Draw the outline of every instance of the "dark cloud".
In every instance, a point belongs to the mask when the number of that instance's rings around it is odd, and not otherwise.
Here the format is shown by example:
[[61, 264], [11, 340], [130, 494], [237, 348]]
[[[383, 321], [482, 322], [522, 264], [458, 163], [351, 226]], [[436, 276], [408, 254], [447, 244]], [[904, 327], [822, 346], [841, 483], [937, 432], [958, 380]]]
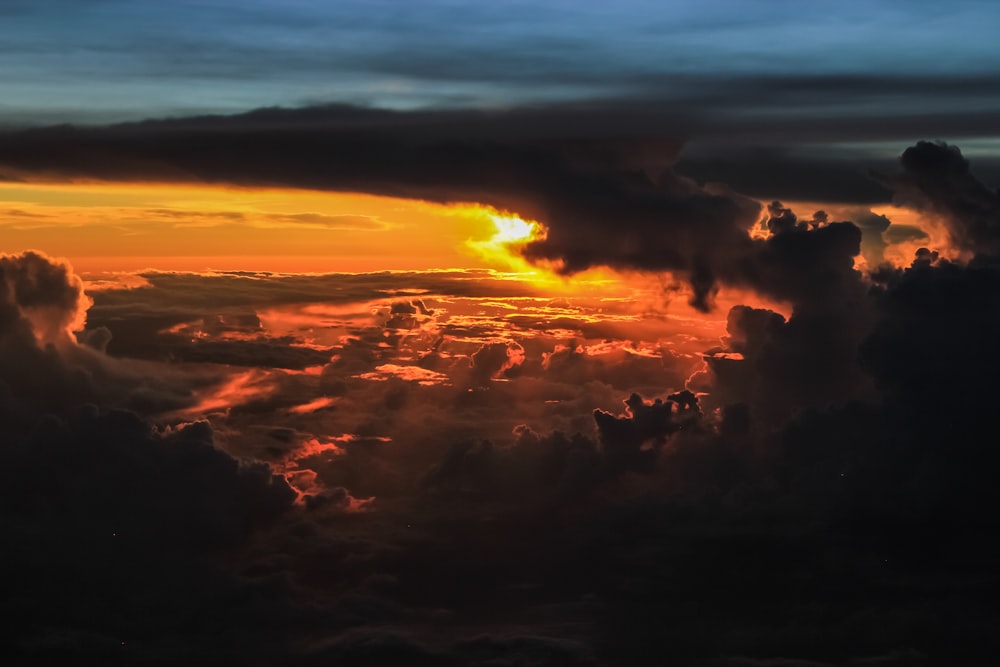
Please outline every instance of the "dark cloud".
[[84, 294], [81, 280], [65, 262], [54, 260], [36, 252], [30, 251], [21, 254], [0, 256], [0, 338], [4, 343], [0, 352], [0, 391], [7, 399], [0, 408], [9, 410], [15, 421], [29, 422], [40, 413], [62, 414], [89, 402], [152, 413], [179, 408], [193, 403], [192, 391], [218, 382], [218, 375], [208, 372], [169, 371], [156, 373], [149, 369], [121, 362], [103, 353], [110, 341], [110, 331], [97, 327], [77, 340], [77, 331], [85, 326], [90, 298]]
[[957, 147], [942, 143], [920, 142], [904, 151], [900, 159], [901, 173], [883, 178], [891, 186], [902, 201], [919, 207], [939, 216], [944, 220], [953, 243], [962, 250], [995, 257], [1000, 255], [1000, 192], [986, 186], [973, 175], [968, 162]]
[[240, 615], [238, 597], [259, 596], [275, 606], [243, 617], [251, 625], [278, 622], [292, 608], [289, 596], [274, 582], [240, 580], [221, 568], [221, 554], [245, 543], [256, 530], [288, 511], [296, 494], [264, 464], [241, 462], [214, 446], [212, 429], [204, 422], [162, 429], [137, 414], [108, 408], [126, 405], [153, 413], [190, 404], [192, 389], [218, 381], [217, 377], [126, 364], [102, 353], [108, 330], [94, 329], [82, 346], [73, 331], [82, 325], [89, 300], [69, 266], [34, 252], [0, 257], [0, 337], [4, 341], [0, 358], [0, 447], [2, 465], [0, 525], [11, 541], [3, 559], [8, 572], [19, 573], [6, 579], [3, 613], [15, 642], [6, 644], [3, 651], [16, 662], [47, 664], [67, 659], [119, 660], [126, 647], [141, 661], [170, 660], [172, 643], [189, 641], [191, 613]]
[[530, 243], [524, 251], [528, 257], [561, 260], [565, 271], [572, 272], [600, 264], [622, 269], [677, 272], [688, 279], [694, 292], [692, 304], [702, 310], [710, 310], [720, 283], [751, 287], [764, 294], [805, 309], [826, 299], [857, 299], [863, 290], [861, 274], [853, 270], [854, 257], [860, 253], [861, 232], [852, 222], [818, 223], [802, 222], [778, 202], [771, 204], [765, 224], [771, 235], [765, 240], [752, 238], [749, 232], [756, 220], [757, 204], [750, 204], [741, 212], [733, 198], [710, 196], [696, 189], [686, 200], [685, 211], [675, 219], [656, 202], [660, 196], [655, 194], [645, 215], [632, 216], [630, 225], [613, 225], [599, 217], [579, 217], [564, 228], [551, 221], [548, 238]]
[[668, 436], [696, 422], [701, 415], [697, 399], [687, 390], [670, 396], [668, 400], [657, 399], [650, 404], [646, 402], [637, 394], [633, 394], [625, 401], [626, 411], [625, 416], [617, 416], [601, 410], [594, 410], [594, 417], [602, 449], [613, 471], [650, 468], [656, 460], [660, 448], [665, 443]]
[[724, 182], [740, 193], [765, 200], [777, 198], [794, 201], [837, 202], [864, 204], [888, 203], [891, 199], [891, 190], [870, 177], [869, 172], [872, 168], [884, 164], [887, 169], [891, 164], [891, 159], [862, 153], [858, 155], [838, 155], [816, 148], [815, 154], [808, 152], [792, 152], [782, 146], [751, 148], [703, 146], [695, 142], [685, 148], [677, 167], [684, 173], [702, 182], [709, 181]]
[[66, 363], [57, 346], [64, 350], [75, 347], [72, 330], [81, 323], [86, 309], [81, 282], [65, 264], [54, 263], [38, 253], [28, 252], [21, 255], [5, 255], [0, 258], [0, 338], [3, 342], [0, 358], [0, 392], [6, 399], [1, 405], [13, 414], [41, 409], [56, 409], [68, 407], [68, 403], [91, 398], [95, 393], [86, 370]]
[[[123, 412], [100, 414], [92, 407], [64, 420], [48, 419], [24, 437], [4, 431], [0, 523], [9, 539], [4, 557], [8, 573], [2, 609], [13, 641], [4, 648], [15, 661], [50, 665], [65, 659], [117, 661], [127, 654], [139, 661], [166, 660], [199, 632], [191, 615], [243, 616], [248, 625], [242, 641], [253, 641], [251, 627], [277, 622], [291, 608], [288, 596], [264, 581], [239, 580], [222, 569], [216, 556], [245, 542], [251, 533], [288, 510], [295, 493], [265, 465], [240, 463], [213, 445], [211, 429], [203, 422], [160, 433], [136, 415]], [[240, 597], [267, 599], [270, 609], [240, 611]], [[206, 664], [233, 652], [232, 648], [208, 647], [198, 661]]]
[[55, 344], [69, 342], [74, 330], [81, 328], [88, 304], [84, 295], [82, 282], [65, 263], [52, 261], [40, 253], [30, 251], [17, 255], [5, 255], [0, 258], [0, 275], [3, 281], [3, 292], [4, 324], [11, 329], [30, 330], [39, 344]]
[[[2, 457], [0, 525], [10, 541], [4, 555], [6, 578], [2, 612], [13, 640], [4, 646], [4, 655], [18, 664], [52, 664], [67, 660], [120, 661], [126, 652], [140, 662], [168, 661], [197, 634], [198, 618], [242, 616], [247, 628], [285, 623], [296, 612], [286, 584], [274, 579], [242, 579], [223, 566], [222, 555], [246, 543], [256, 531], [290, 510], [295, 492], [265, 464], [240, 461], [217, 447], [207, 422], [158, 428], [136, 413], [113, 408], [126, 406], [154, 413], [191, 404], [193, 390], [219, 381], [216, 377], [122, 362], [103, 353], [109, 334], [106, 329], [93, 329], [80, 345], [74, 331], [83, 324], [89, 300], [69, 266], [34, 252], [0, 256], [0, 453]], [[212, 663], [234, 653], [229, 648], [207, 647], [199, 662]], [[246, 609], [240, 599], [267, 601], [257, 610]]]

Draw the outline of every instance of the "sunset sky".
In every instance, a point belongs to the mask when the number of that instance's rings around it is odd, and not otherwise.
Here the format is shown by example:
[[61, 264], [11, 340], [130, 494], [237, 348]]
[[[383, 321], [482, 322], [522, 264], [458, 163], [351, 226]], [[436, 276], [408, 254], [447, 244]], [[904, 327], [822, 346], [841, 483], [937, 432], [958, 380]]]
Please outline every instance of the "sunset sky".
[[4, 557], [5, 664], [531, 666], [706, 665], [732, 667], [991, 664], [1000, 652], [1000, 497], [994, 421], [1000, 329], [1000, 7], [993, 0], [792, 2], [356, 0], [5, 0], [0, 3], [0, 494]]

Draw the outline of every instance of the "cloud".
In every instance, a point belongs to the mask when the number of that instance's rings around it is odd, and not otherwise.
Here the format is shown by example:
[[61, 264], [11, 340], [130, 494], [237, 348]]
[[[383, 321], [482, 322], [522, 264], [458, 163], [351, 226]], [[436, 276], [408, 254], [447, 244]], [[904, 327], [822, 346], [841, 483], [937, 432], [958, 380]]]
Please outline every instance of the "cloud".
[[958, 148], [944, 143], [920, 142], [904, 151], [900, 158], [901, 172], [882, 178], [902, 200], [939, 216], [944, 220], [954, 245], [962, 250], [995, 257], [1000, 254], [1000, 194], [982, 183], [972, 174], [969, 163]]
[[99, 389], [94, 382], [94, 371], [99, 369], [100, 358], [89, 349], [78, 345], [74, 332], [84, 325], [89, 300], [84, 294], [81, 281], [64, 262], [54, 261], [37, 252], [28, 251], [21, 255], [0, 255], [0, 338], [3, 342], [0, 354], [0, 409], [9, 412], [12, 420], [19, 422], [41, 410], [61, 411], [97, 397]]
[[[265, 465], [240, 463], [213, 445], [211, 428], [201, 422], [159, 433], [133, 413], [114, 411], [102, 414], [92, 407], [65, 419], [48, 419], [23, 437], [4, 428], [0, 520], [10, 540], [4, 559], [22, 575], [8, 581], [4, 607], [15, 640], [7, 648], [16, 660], [47, 661], [70, 655], [101, 660], [127, 650], [147, 659], [170, 654], [169, 642], [189, 643], [192, 632], [185, 622], [194, 609], [224, 616], [240, 613], [227, 596], [244, 594], [270, 600], [276, 610], [288, 607], [288, 597], [266, 591], [259, 582], [240, 581], [221, 568], [216, 556], [246, 542], [252, 532], [287, 512], [295, 493]], [[247, 615], [262, 619], [276, 620], [272, 610]]]
[[869, 172], [875, 166], [891, 167], [892, 161], [888, 156], [872, 155], [870, 151], [846, 152], [833, 150], [829, 148], [808, 150], [773, 140], [775, 145], [769, 145], [765, 137], [745, 139], [761, 145], [747, 147], [735, 146], [721, 141], [717, 144], [693, 142], [686, 146], [678, 163], [678, 169], [701, 182], [712, 181], [725, 183], [738, 192], [763, 200], [783, 199], [792, 201], [839, 202], [856, 205], [886, 203], [891, 200], [891, 190], [870, 177]]
[[14, 422], [29, 424], [41, 413], [64, 415], [87, 403], [133, 410], [148, 415], [190, 407], [195, 401], [195, 394], [217, 384], [224, 379], [217, 370], [165, 368], [138, 361], [116, 359], [106, 353], [115, 337], [110, 328], [97, 324], [81, 331], [80, 327], [87, 326], [87, 312], [93, 300], [84, 293], [82, 281], [65, 262], [51, 259], [38, 252], [29, 251], [21, 254], [0, 256], [0, 314], [0, 335], [5, 343], [0, 354], [0, 394], [4, 399], [0, 408], [11, 412]]
[[[165, 221], [175, 228], [206, 227], [233, 225], [263, 229], [306, 229], [383, 231], [391, 228], [391, 224], [381, 220], [376, 216], [343, 214], [333, 215], [315, 212], [289, 213], [273, 213], [261, 212], [249, 213], [241, 211], [202, 211], [195, 209], [146, 209], [137, 212], [144, 225], [157, 221]], [[137, 215], [130, 211], [129, 215]]]
[[245, 544], [253, 534], [289, 510], [296, 493], [265, 464], [238, 460], [216, 446], [213, 431], [205, 421], [163, 428], [134, 412], [116, 409], [125, 406], [152, 414], [191, 403], [193, 389], [218, 381], [216, 376], [121, 361], [101, 352], [109, 338], [107, 329], [93, 329], [76, 339], [90, 301], [69, 265], [34, 252], [0, 256], [0, 341], [0, 524], [11, 541], [4, 560], [21, 574], [8, 582], [3, 608], [16, 641], [7, 646], [8, 655], [18, 661], [58, 661], [66, 656], [103, 661], [129, 647], [144, 659], [162, 659], [170, 653], [170, 644], [190, 642], [191, 630], [183, 627], [193, 608], [223, 616], [241, 614], [228, 596], [254, 595], [274, 606], [247, 614], [247, 623], [270, 622], [294, 607], [287, 590], [271, 587], [273, 582], [241, 580], [222, 567], [221, 554]]
[[3, 300], [0, 304], [6, 312], [4, 320], [8, 327], [13, 328], [25, 321], [29, 323], [39, 345], [55, 344], [60, 345], [74, 341], [73, 333], [85, 327], [87, 309], [91, 303], [84, 294], [82, 282], [66, 263], [51, 260], [38, 252], [29, 251], [18, 255], [3, 255], [0, 259], [0, 276], [3, 282]]

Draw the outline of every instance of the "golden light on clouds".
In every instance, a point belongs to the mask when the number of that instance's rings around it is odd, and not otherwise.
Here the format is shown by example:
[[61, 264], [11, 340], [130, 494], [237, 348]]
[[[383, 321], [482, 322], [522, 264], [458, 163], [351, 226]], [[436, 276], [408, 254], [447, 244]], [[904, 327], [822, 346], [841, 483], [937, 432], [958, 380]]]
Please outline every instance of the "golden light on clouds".
[[453, 215], [468, 221], [468, 228], [472, 230], [488, 230], [485, 234], [467, 239], [465, 245], [467, 252], [477, 260], [470, 266], [483, 266], [508, 273], [511, 278], [530, 283], [544, 292], [556, 293], [585, 291], [591, 293], [614, 291], [616, 285], [621, 283], [624, 277], [610, 270], [595, 268], [570, 276], [560, 275], [553, 264], [544, 262], [530, 263], [520, 254], [519, 250], [532, 241], [545, 239], [546, 229], [542, 223], [522, 217], [515, 213], [477, 204], [460, 204], [452, 207]]
[[[882, 204], [869, 207], [816, 201], [787, 201], [783, 203], [793, 210], [800, 220], [809, 218], [814, 211], [825, 211], [830, 221], [850, 220], [862, 230], [861, 254], [854, 259], [854, 267], [860, 271], [869, 271], [884, 263], [900, 268], [909, 267], [918, 248], [925, 247], [940, 253], [944, 258], [969, 260], [952, 242], [944, 222], [931, 212], [922, 211], [896, 204]], [[766, 210], [761, 220], [750, 233], [757, 238], [766, 238], [769, 233], [766, 228]]]
[[460, 205], [455, 207], [455, 211], [460, 218], [478, 222], [476, 227], [491, 226], [492, 234], [487, 238], [469, 238], [466, 243], [469, 250], [494, 268], [499, 268], [526, 274], [539, 274], [540, 268], [528, 264], [516, 251], [529, 242], [544, 237], [545, 231], [542, 225], [536, 221], [526, 220], [513, 213], [479, 205]]
[[66, 257], [81, 274], [107, 274], [151, 269], [171, 271], [246, 270], [285, 273], [319, 273], [433, 270], [452, 268], [489, 269], [546, 290], [588, 289], [617, 282], [619, 277], [599, 269], [566, 279], [550, 267], [529, 264], [518, 252], [527, 242], [545, 237], [544, 225], [511, 212], [472, 203], [445, 204], [353, 193], [180, 184], [76, 183], [0, 183], [0, 229], [6, 246], [13, 248], [40, 248], [50, 255]]
[[872, 212], [886, 217], [892, 221], [892, 225], [885, 236], [887, 243], [884, 253], [885, 260], [896, 267], [908, 267], [913, 260], [917, 249], [924, 247], [937, 251], [945, 258], [969, 260], [969, 257], [963, 257], [962, 251], [954, 246], [943, 221], [931, 214], [896, 205], [884, 205], [872, 207]]

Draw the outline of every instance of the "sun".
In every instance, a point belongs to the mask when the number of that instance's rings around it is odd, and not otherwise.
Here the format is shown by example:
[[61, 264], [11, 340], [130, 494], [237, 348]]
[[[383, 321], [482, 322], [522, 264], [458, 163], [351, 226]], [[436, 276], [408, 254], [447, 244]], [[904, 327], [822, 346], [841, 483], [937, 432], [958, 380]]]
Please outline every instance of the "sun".
[[489, 242], [496, 245], [519, 244], [533, 240], [539, 236], [540, 226], [537, 222], [524, 220], [516, 216], [490, 213], [488, 216], [496, 228], [496, 232]]
[[568, 292], [579, 294], [581, 290], [606, 295], [616, 290], [619, 283], [619, 278], [608, 271], [596, 269], [569, 277], [559, 274], [554, 266], [547, 262], [530, 263], [520, 252], [528, 244], [544, 240], [548, 232], [543, 223], [522, 217], [518, 214], [484, 205], [463, 203], [452, 205], [453, 214], [462, 219], [477, 236], [465, 240], [465, 249], [478, 259], [479, 264], [499, 272], [507, 278], [530, 283], [537, 288], [549, 293], [563, 293]]
[[520, 248], [531, 242], [545, 238], [545, 229], [541, 223], [523, 218], [514, 213], [476, 204], [466, 204], [455, 207], [456, 213], [464, 218], [476, 222], [475, 226], [481, 230], [479, 238], [467, 239], [465, 246], [490, 266], [501, 270], [524, 274], [533, 274], [538, 272], [539, 268], [528, 264], [518, 252]]

